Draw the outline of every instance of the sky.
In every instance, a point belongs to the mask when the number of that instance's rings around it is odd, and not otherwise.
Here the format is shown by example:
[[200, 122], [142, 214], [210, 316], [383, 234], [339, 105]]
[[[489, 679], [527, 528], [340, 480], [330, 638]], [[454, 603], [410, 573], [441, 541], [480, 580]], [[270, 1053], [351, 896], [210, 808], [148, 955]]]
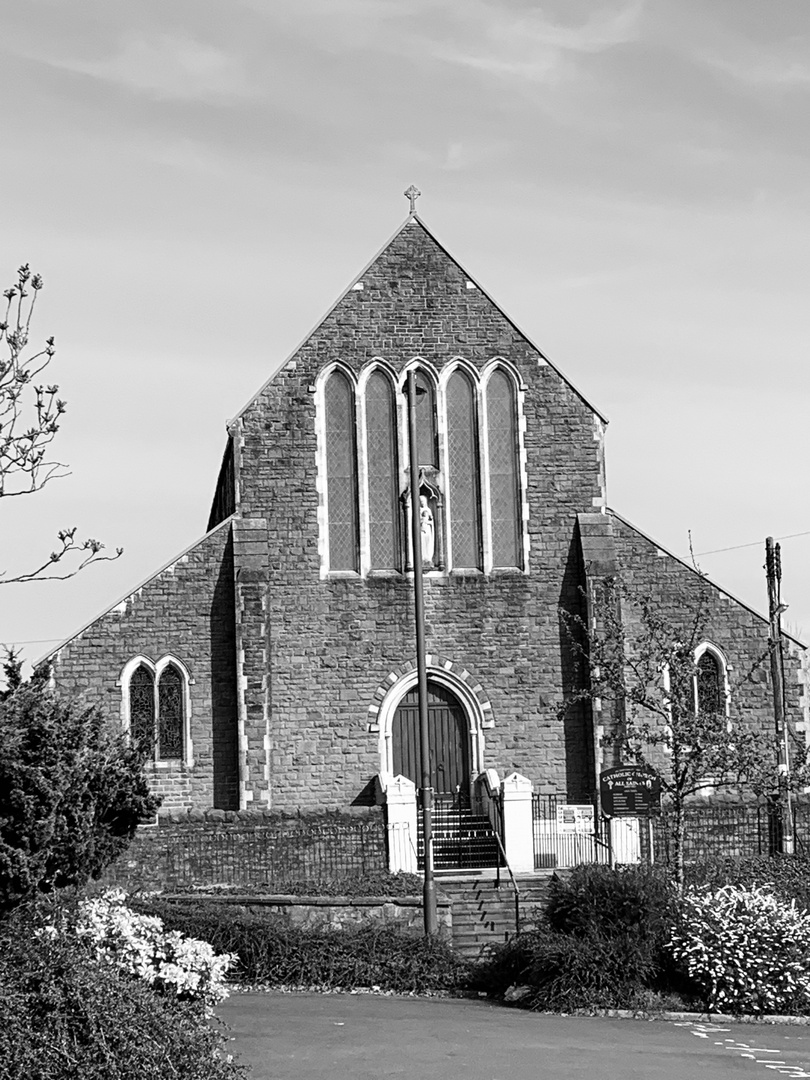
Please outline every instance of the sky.
[[765, 611], [764, 538], [781, 536], [786, 629], [810, 639], [810, 511], [807, 476], [810, 424], [808, 267], [810, 263], [810, 7], [805, 0], [552, 0], [27, 0], [0, 0], [0, 100], [3, 104], [3, 174], [0, 183], [0, 285], [7, 287], [24, 261], [45, 278], [31, 337], [55, 336], [57, 352], [48, 376], [69, 404], [55, 447], [71, 473], [32, 496], [0, 501], [0, 566], [12, 577], [52, 550], [56, 531], [69, 525], [125, 553], [65, 581], [0, 586], [0, 638], [34, 660], [125, 595], [204, 533], [225, 438], [225, 424], [284, 361], [408, 214], [402, 191], [413, 182], [422, 192], [417, 209], [428, 227], [595, 407], [607, 417], [608, 504], [681, 557], [692, 547], [701, 568], [733, 595]]

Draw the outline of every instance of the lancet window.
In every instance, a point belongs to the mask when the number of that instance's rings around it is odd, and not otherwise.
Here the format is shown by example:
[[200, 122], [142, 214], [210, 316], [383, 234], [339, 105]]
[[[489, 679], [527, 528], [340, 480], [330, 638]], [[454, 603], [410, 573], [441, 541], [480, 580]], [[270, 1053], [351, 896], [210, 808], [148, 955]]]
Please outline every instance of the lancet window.
[[331, 570], [358, 571], [359, 565], [356, 433], [354, 389], [347, 376], [341, 370], [334, 370], [328, 379], [325, 392], [325, 406], [329, 565]]
[[705, 643], [696, 653], [695, 696], [696, 707], [699, 712], [705, 714], [718, 713], [726, 711], [727, 695], [725, 664], [719, 651]]

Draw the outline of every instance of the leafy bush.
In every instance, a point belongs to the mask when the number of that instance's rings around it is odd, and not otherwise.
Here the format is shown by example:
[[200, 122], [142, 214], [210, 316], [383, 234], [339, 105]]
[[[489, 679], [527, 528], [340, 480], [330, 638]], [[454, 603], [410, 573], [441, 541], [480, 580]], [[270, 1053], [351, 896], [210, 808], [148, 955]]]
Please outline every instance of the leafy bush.
[[668, 946], [675, 959], [685, 966], [691, 978], [700, 986], [707, 1006], [720, 1011], [766, 1013], [806, 1013], [810, 1008], [810, 915], [781, 899], [765, 888], [728, 885], [715, 890], [705, 889], [688, 893], [683, 898], [680, 915]]
[[676, 896], [668, 877], [643, 867], [614, 869], [598, 865], [580, 865], [567, 876], [552, 878], [548, 901], [537, 928], [493, 949], [473, 974], [474, 985], [489, 992], [503, 994], [509, 986], [518, 985], [527, 989], [521, 1003], [535, 1009], [640, 1008], [657, 991], [674, 988], [689, 992], [665, 947], [672, 923]]
[[128, 844], [140, 820], [155, 813], [160, 801], [150, 795], [138, 752], [126, 745], [121, 735], [108, 730], [100, 711], [79, 708], [60, 699], [40, 683], [19, 688], [0, 702], [0, 910], [8, 910], [37, 893], [82, 883], [100, 874]]
[[46, 932], [55, 915], [50, 911], [44, 916], [31, 907], [23, 907], [0, 923], [0, 998], [3, 1007], [0, 1028], [0, 1058], [4, 1076], [35, 1077], [40, 1080], [163, 1080], [237, 1080], [245, 1075], [244, 1069], [228, 1059], [226, 1035], [208, 1019], [202, 1003], [179, 1001], [175, 995], [162, 994], [97, 955], [90, 940]]
[[573, 869], [566, 878], [552, 877], [545, 913], [546, 921], [551, 928], [564, 934], [585, 937], [631, 933], [649, 940], [652, 945], [663, 944], [671, 922], [671, 911], [676, 897], [669, 877], [650, 867], [625, 867], [612, 869], [604, 865], [584, 864]]
[[160, 915], [166, 926], [210, 943], [216, 951], [236, 954], [237, 960], [234, 977], [244, 983], [268, 986], [312, 986], [324, 989], [375, 988], [402, 993], [425, 993], [454, 990], [465, 984], [469, 967], [442, 939], [413, 936], [389, 925], [369, 924], [356, 928], [334, 929], [291, 926], [283, 915], [266, 917], [218, 903], [164, 901], [157, 897], [133, 902], [138, 911]]

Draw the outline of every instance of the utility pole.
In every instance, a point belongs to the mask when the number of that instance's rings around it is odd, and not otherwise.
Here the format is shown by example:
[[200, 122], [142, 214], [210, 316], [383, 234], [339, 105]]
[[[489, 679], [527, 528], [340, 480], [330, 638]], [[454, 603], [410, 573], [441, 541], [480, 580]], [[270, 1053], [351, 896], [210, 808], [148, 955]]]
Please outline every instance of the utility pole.
[[779, 802], [781, 814], [782, 853], [794, 854], [794, 831], [789, 779], [790, 765], [789, 731], [785, 716], [785, 708], [781, 630], [781, 614], [787, 607], [781, 603], [781, 548], [772, 537], [766, 537], [766, 571], [769, 607], [769, 650], [773, 695], [775, 730], [775, 742], [779, 789]]
[[437, 934], [438, 925], [433, 860], [432, 815], [433, 789], [431, 784], [425, 634], [424, 602], [418, 465], [416, 417], [416, 404], [417, 390], [415, 373], [411, 369], [407, 377], [407, 400], [409, 431], [409, 459], [412, 561], [413, 565], [416, 639], [421, 778], [421, 796], [424, 848], [423, 912], [425, 935], [430, 936]]

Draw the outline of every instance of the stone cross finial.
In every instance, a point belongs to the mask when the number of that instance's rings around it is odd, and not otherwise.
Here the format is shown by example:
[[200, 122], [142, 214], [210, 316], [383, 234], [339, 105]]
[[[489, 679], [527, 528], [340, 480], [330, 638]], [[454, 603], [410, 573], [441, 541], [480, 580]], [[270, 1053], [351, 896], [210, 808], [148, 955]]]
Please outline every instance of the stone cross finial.
[[411, 214], [415, 213], [415, 208], [416, 200], [422, 193], [412, 183], [409, 188], [405, 190], [404, 195], [409, 199], [410, 205], [410, 212]]

